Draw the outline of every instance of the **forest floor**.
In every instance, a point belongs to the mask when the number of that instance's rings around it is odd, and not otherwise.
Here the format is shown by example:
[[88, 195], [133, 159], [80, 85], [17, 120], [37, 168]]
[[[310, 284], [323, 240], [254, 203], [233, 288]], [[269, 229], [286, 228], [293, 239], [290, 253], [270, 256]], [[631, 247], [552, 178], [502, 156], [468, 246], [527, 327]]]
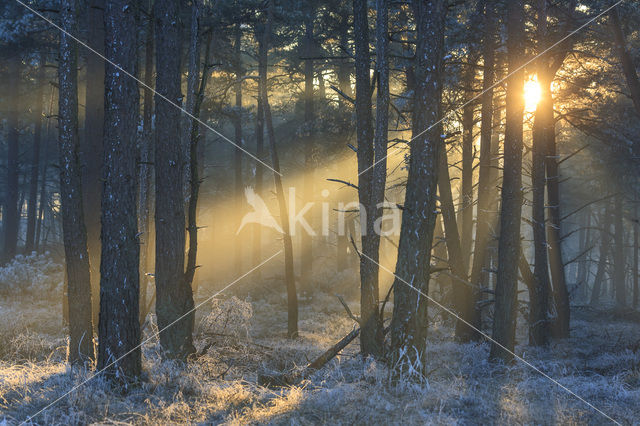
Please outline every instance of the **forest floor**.
[[[489, 346], [485, 343], [461, 344], [453, 342], [453, 322], [444, 319], [431, 307], [433, 321], [429, 331], [428, 380], [421, 383], [409, 380], [391, 381], [385, 364], [359, 357], [357, 340], [320, 371], [299, 386], [283, 389], [270, 389], [256, 385], [258, 372], [291, 370], [303, 366], [349, 332], [354, 325], [334, 296], [320, 292], [302, 301], [300, 308], [300, 337], [292, 341], [285, 338], [286, 319], [285, 296], [272, 290], [259, 300], [247, 303], [235, 298], [206, 304], [198, 315], [197, 347], [203, 354], [187, 364], [161, 360], [158, 343], [151, 332], [154, 324], [148, 325], [144, 335], [152, 339], [143, 346], [143, 365], [145, 372], [140, 384], [123, 393], [99, 377], [91, 379], [91, 370], [71, 369], [64, 363], [66, 342], [58, 300], [44, 300], [38, 296], [4, 297], [0, 311], [0, 424], [18, 424], [38, 413], [32, 421], [38, 424], [132, 423], [139, 424], [189, 423], [356, 424], [392, 423], [399, 424], [608, 424], [607, 418], [520, 361], [508, 367], [487, 363]], [[515, 351], [541, 370], [622, 424], [638, 424], [640, 417], [640, 322], [636, 316], [618, 317], [610, 311], [575, 307], [571, 325], [572, 337], [540, 350], [520, 344]], [[42, 412], [37, 412], [61, 396], [60, 400]], [[523, 329], [519, 329], [520, 342], [526, 341]]]

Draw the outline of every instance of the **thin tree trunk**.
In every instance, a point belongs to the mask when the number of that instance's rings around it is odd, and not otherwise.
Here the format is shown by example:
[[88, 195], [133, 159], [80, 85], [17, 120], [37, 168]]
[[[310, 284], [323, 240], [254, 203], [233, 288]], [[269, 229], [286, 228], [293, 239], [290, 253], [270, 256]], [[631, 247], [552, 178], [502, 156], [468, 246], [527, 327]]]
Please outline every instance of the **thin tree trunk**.
[[468, 333], [467, 326], [464, 321], [470, 322], [474, 316], [468, 302], [471, 298], [472, 288], [462, 282], [466, 281], [465, 265], [462, 253], [461, 242], [457, 221], [451, 187], [449, 170], [447, 157], [446, 146], [444, 146], [440, 154], [438, 184], [440, 204], [446, 244], [448, 256], [449, 267], [456, 278], [451, 280], [452, 288], [452, 300], [453, 307], [460, 317], [456, 323], [456, 337], [463, 336]]
[[[569, 325], [570, 315], [569, 298], [563, 262], [561, 242], [560, 204], [559, 173], [556, 150], [555, 131], [548, 131], [547, 150], [545, 164], [547, 171], [547, 190], [549, 218], [547, 225], [547, 239], [549, 247], [549, 262], [553, 287], [553, 298], [557, 315], [553, 327], [553, 333], [556, 338], [565, 338], [569, 336]], [[552, 100], [541, 99], [541, 104], [552, 107]], [[545, 89], [542, 94], [550, 96], [550, 90]], [[550, 81], [546, 81], [542, 84], [550, 85]], [[550, 111], [552, 118], [554, 112]]]
[[[103, 187], [102, 174], [105, 95], [105, 63], [101, 57], [91, 52], [87, 52], [87, 77], [85, 101], [86, 110], [85, 117], [84, 142], [81, 148], [83, 165], [83, 206], [87, 229], [87, 238], [93, 299], [93, 319], [95, 327], [98, 323], [100, 300], [100, 283], [101, 225], [100, 221], [101, 195]], [[90, 0], [86, 12], [86, 19], [88, 31], [88, 45], [100, 54], [104, 54], [105, 48], [104, 12], [105, 6], [105, 0]]]
[[48, 203], [47, 192], [47, 176], [50, 151], [51, 129], [51, 118], [53, 115], [54, 102], [56, 90], [55, 86], [51, 84], [51, 91], [47, 119], [46, 132], [43, 150], [42, 172], [41, 173], [42, 179], [40, 189], [40, 199], [36, 231], [35, 240], [35, 248], [39, 253], [41, 250], [41, 238], [44, 227], [44, 217], [45, 207]]
[[[507, 81], [506, 122], [504, 153], [504, 166], [502, 192], [499, 249], [495, 310], [492, 337], [509, 351], [513, 351], [515, 342], [518, 272], [518, 264], [520, 253], [520, 230], [522, 203], [521, 176], [523, 139], [523, 113], [524, 105], [522, 95], [524, 84], [524, 71], [519, 69], [524, 57], [524, 5], [522, 0], [513, 0], [507, 4], [507, 28], [508, 72], [510, 76]], [[513, 355], [494, 343], [491, 348], [490, 359], [494, 360], [499, 359], [510, 361]]]
[[[582, 253], [591, 245], [591, 209], [587, 208], [583, 215], [584, 219], [581, 224], [582, 228], [580, 232], [580, 241], [579, 252]], [[586, 290], [588, 286], [588, 279], [589, 259], [585, 258], [579, 263], [577, 273], [576, 282], [580, 287], [580, 298], [586, 301], [587, 295]]]
[[156, 89], [159, 94], [165, 96], [168, 101], [157, 95], [155, 100], [156, 122], [155, 176], [156, 184], [156, 207], [155, 211], [156, 245], [156, 311], [161, 345], [169, 358], [184, 358], [195, 351], [192, 341], [194, 300], [191, 286], [186, 285], [184, 278], [185, 262], [184, 256], [185, 242], [185, 215], [183, 191], [183, 151], [180, 142], [180, 114], [176, 106], [180, 106], [181, 91], [180, 86], [180, 25], [176, 18], [179, 13], [179, 3], [172, 0], [156, 0], [154, 5], [156, 46]]
[[7, 113], [7, 155], [6, 178], [6, 192], [2, 219], [4, 239], [2, 264], [6, 264], [16, 255], [19, 223], [19, 122], [22, 105], [19, 90], [22, 74], [21, 57], [19, 54], [7, 60], [7, 73], [10, 77], [6, 83], [6, 98], [9, 105]]
[[611, 203], [607, 201], [607, 205], [600, 219], [600, 228], [601, 242], [599, 250], [599, 260], [591, 296], [590, 303], [593, 306], [597, 304], [602, 293], [602, 285], [607, 265], [611, 241], [610, 231], [611, 221]]
[[412, 141], [410, 146], [409, 170], [406, 190], [394, 283], [394, 307], [391, 328], [391, 358], [394, 365], [401, 369], [408, 364], [420, 369], [425, 369], [426, 339], [428, 322], [426, 296], [429, 289], [430, 261], [436, 215], [435, 211], [439, 156], [443, 143], [439, 127], [426, 130], [441, 118], [442, 76], [442, 67], [444, 44], [444, 22], [446, 14], [446, 1], [439, 0], [427, 3], [420, 0], [414, 0], [412, 4], [416, 25], [415, 82], [412, 127]]
[[613, 7], [608, 13], [609, 15], [611, 28], [614, 34], [615, 45], [627, 84], [637, 114], [640, 115], [640, 80], [636, 71], [635, 65], [627, 48], [625, 36], [622, 30], [617, 7]]
[[[481, 118], [480, 153], [478, 179], [478, 194], [476, 224], [476, 233], [470, 281], [476, 288], [481, 287], [483, 283], [483, 269], [487, 260], [487, 248], [489, 240], [490, 226], [493, 222], [494, 215], [489, 212], [492, 207], [491, 177], [492, 173], [491, 167], [493, 151], [492, 147], [493, 105], [493, 86], [495, 79], [495, 34], [496, 28], [495, 5], [493, 0], [487, 0], [485, 4], [483, 52], [483, 82], [481, 102]], [[480, 328], [480, 316], [475, 304], [479, 298], [479, 293], [473, 289], [468, 307], [464, 309], [473, 312], [472, 322], [476, 327]], [[476, 340], [480, 337], [472, 328], [468, 327], [457, 332], [457, 337], [462, 341]]]
[[[315, 131], [314, 126], [314, 90], [313, 86], [314, 74], [314, 60], [305, 58], [304, 65], [304, 132], [307, 137], [303, 144], [304, 158], [303, 195], [302, 199], [304, 204], [313, 200], [314, 194], [315, 163], [314, 156], [315, 145], [314, 135]], [[312, 236], [303, 229], [301, 235], [300, 260], [300, 272], [302, 284], [308, 287], [313, 265], [313, 243]], [[313, 53], [315, 8], [312, 1], [307, 1], [305, 5], [304, 22], [305, 31], [304, 40], [304, 53], [307, 58], [311, 58]], [[310, 210], [311, 224], [313, 227], [313, 210]]]
[[[543, 93], [535, 113], [532, 135], [532, 227], [534, 243], [534, 281], [530, 287], [529, 344], [535, 346], [546, 345], [549, 339], [548, 328], [548, 306], [550, 283], [548, 271], [547, 246], [545, 227], [545, 142], [549, 140], [548, 132], [554, 132], [553, 119], [553, 111], [547, 103], [552, 100], [551, 95], [546, 92], [551, 90], [550, 82], [545, 79], [547, 64], [543, 63], [538, 72], [539, 85]], [[538, 0], [537, 11], [537, 32], [541, 50], [546, 49], [547, 31], [547, 0]]]
[[144, 80], [145, 86], [143, 93], [143, 132], [140, 150], [139, 187], [138, 222], [139, 232], [143, 240], [140, 251], [140, 322], [143, 323], [148, 313], [147, 308], [148, 272], [152, 270], [152, 247], [153, 243], [151, 225], [151, 220], [153, 208], [152, 183], [152, 165], [154, 154], [152, 127], [153, 103], [153, 93], [150, 89], [153, 85], [153, 60], [154, 48], [153, 39], [154, 35], [153, 31], [154, 25], [153, 20], [150, 16], [146, 29], [145, 52]]
[[[462, 115], [463, 134], [462, 141], [462, 158], [460, 218], [460, 242], [463, 267], [461, 279], [467, 280], [468, 270], [468, 266], [470, 261], [473, 238], [473, 191], [474, 185], [473, 181], [474, 175], [473, 161], [474, 157], [473, 139], [474, 123], [474, 110], [477, 104], [472, 99], [474, 95], [475, 71], [476, 56], [472, 42], [469, 48], [470, 52], [469, 59], [472, 63], [468, 64], [464, 73], [464, 82], [466, 94], [466, 100]], [[464, 298], [472, 298], [472, 291], [467, 291]]]
[[[532, 173], [532, 225], [534, 244], [534, 284], [531, 288], [530, 295], [529, 341], [530, 345], [547, 345], [549, 336], [548, 331], [548, 306], [550, 283], [548, 271], [547, 246], [545, 227], [545, 156], [544, 142], [546, 138], [540, 134], [549, 131], [549, 120], [554, 118], [542, 115], [546, 108], [542, 105], [545, 101], [543, 98], [538, 106], [533, 124]], [[547, 85], [543, 90], [549, 90]]]
[[639, 258], [640, 234], [640, 227], [638, 221], [638, 203], [637, 199], [634, 205], [633, 232], [634, 237], [633, 241], [633, 300], [632, 305], [634, 309], [637, 309], [639, 305], [639, 276], [640, 272], [639, 267]]
[[40, 156], [42, 141], [42, 118], [44, 98], [43, 89], [46, 79], [46, 73], [44, 65], [45, 61], [45, 56], [41, 53], [39, 61], [39, 68], [38, 75], [36, 79], [36, 104], [33, 111], [34, 121], [34, 130], [32, 160], [30, 173], [29, 188], [29, 193], [27, 211], [27, 226], [25, 244], [25, 253], [30, 254], [34, 250], [35, 244], [35, 237], [38, 196], [38, 182], [40, 167]]
[[[184, 105], [185, 109], [191, 114], [193, 114], [195, 104], [198, 90], [200, 62], [201, 57], [200, 46], [200, 12], [197, 0], [195, 0], [190, 3], [190, 10], [191, 14], [190, 21], [189, 42], [188, 55], [187, 86], [186, 101]], [[190, 160], [191, 138], [191, 118], [184, 114], [181, 114], [182, 149], [183, 153], [183, 193], [186, 205], [190, 194]]]
[[60, 193], [67, 280], [68, 284], [69, 328], [70, 337], [69, 346], [69, 363], [85, 363], [94, 358], [89, 259], [87, 253], [87, 237], [83, 213], [80, 166], [79, 161], [77, 69], [77, 45], [67, 34], [76, 34], [78, 29], [77, 20], [77, 4], [75, 0], [64, 0], [61, 6], [61, 24], [63, 30], [60, 34], [60, 49], [58, 73], [59, 77], [59, 129]]
[[272, 160], [274, 171], [274, 181], [279, 208], [283, 233], [283, 238], [285, 261], [285, 283], [287, 291], [288, 321], [288, 329], [287, 334], [288, 338], [294, 338], [298, 337], [298, 304], [293, 261], [293, 246], [290, 232], [289, 215], [285, 199], [281, 176], [278, 156], [275, 143], [275, 136], [268, 98], [263, 100], [263, 105]]
[[360, 258], [361, 304], [361, 318], [362, 330], [360, 340], [362, 354], [379, 356], [382, 352], [381, 326], [379, 312], [378, 267], [377, 263], [379, 255], [379, 239], [374, 232], [375, 205], [372, 209], [373, 192], [374, 158], [372, 118], [368, 18], [368, 3], [364, 0], [353, 0], [354, 18], [356, 91], [355, 109], [356, 113], [357, 158], [358, 170], [358, 193], [360, 205], [361, 240], [362, 254]]
[[[199, 156], [200, 130], [200, 126], [198, 122], [200, 115], [209, 73], [209, 66], [212, 37], [211, 29], [206, 36], [204, 63], [202, 69], [202, 74], [197, 94], [194, 105], [193, 113], [194, 119], [192, 119], [190, 126], [191, 131], [190, 142], [190, 191], [188, 209], [188, 222], [189, 244], [186, 269], [185, 274], [185, 281], [186, 285], [192, 287], [195, 295], [197, 292], [197, 286], [192, 285], [197, 265], [196, 266], [198, 242], [197, 235], [198, 228], [197, 221], [199, 190], [201, 182], [199, 174], [200, 170], [198, 158]], [[194, 2], [194, 7], [198, 4]]]
[[[264, 85], [259, 95], [262, 99], [264, 118], [266, 123], [273, 168], [274, 172], [274, 181], [279, 208], [280, 217], [283, 234], [283, 239], [285, 262], [285, 282], [287, 293], [288, 317], [288, 329], [287, 334], [288, 338], [294, 338], [298, 337], [298, 304], [294, 271], [293, 256], [293, 246], [290, 232], [289, 213], [287, 207], [281, 178], [279, 160], [276, 145], [275, 135], [266, 85]], [[274, 0], [269, 0], [267, 21], [265, 29], [263, 42], [265, 49], [269, 48], [271, 33], [271, 23], [273, 19]]]
[[[353, 93], [351, 83], [351, 79], [353, 64], [348, 60], [342, 59], [337, 63], [336, 74], [338, 82], [338, 89], [348, 97], [352, 99]], [[336, 256], [338, 273], [351, 266], [353, 257], [349, 250], [349, 238], [347, 233], [339, 231], [337, 235], [337, 251]], [[349, 43], [349, 12], [347, 6], [342, 10], [339, 28], [339, 41], [341, 48], [346, 49]], [[342, 118], [340, 122], [342, 132], [346, 134], [350, 133], [351, 123], [351, 106], [348, 100], [341, 96], [339, 99], [339, 106]]]
[[625, 233], [623, 226], [623, 213], [624, 203], [622, 194], [617, 194], [614, 200], [615, 205], [614, 230], [615, 234], [614, 253], [614, 284], [616, 304], [617, 308], [624, 308], [626, 305], [626, 266], [624, 237]]

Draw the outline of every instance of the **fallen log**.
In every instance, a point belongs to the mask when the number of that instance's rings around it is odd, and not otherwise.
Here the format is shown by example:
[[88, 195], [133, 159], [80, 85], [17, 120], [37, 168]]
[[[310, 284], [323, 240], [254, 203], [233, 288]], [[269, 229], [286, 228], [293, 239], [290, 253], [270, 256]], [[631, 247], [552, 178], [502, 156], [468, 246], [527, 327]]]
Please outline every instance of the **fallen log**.
[[262, 386], [271, 387], [283, 387], [295, 385], [307, 378], [325, 365], [358, 336], [360, 332], [360, 328], [354, 328], [353, 330], [325, 352], [310, 363], [302, 370], [296, 373], [283, 374], [258, 374], [258, 384]]

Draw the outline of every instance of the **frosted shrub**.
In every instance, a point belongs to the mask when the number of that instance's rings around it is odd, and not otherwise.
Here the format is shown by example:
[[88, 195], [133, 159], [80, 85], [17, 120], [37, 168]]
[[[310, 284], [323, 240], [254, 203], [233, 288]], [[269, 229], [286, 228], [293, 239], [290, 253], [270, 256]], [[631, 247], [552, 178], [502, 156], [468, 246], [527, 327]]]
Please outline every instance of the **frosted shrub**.
[[0, 267], [0, 292], [5, 293], [19, 293], [24, 292], [42, 295], [55, 290], [61, 290], [64, 279], [64, 273], [62, 265], [55, 263], [51, 258], [49, 253], [39, 254], [33, 253], [26, 256], [18, 255], [11, 262], [4, 267]]
[[253, 310], [251, 303], [246, 301], [241, 300], [234, 296], [226, 300], [218, 299], [213, 299], [211, 312], [204, 317], [201, 322], [199, 328], [201, 333], [206, 336], [241, 337], [249, 338], [249, 331]]

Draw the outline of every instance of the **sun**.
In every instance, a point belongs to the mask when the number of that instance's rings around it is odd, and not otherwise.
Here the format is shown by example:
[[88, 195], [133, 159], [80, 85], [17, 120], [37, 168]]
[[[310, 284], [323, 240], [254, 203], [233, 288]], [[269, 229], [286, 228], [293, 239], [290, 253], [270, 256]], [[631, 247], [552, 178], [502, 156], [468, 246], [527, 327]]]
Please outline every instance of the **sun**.
[[535, 109], [541, 98], [541, 89], [535, 76], [525, 82], [524, 88], [524, 92], [525, 110], [532, 113]]

